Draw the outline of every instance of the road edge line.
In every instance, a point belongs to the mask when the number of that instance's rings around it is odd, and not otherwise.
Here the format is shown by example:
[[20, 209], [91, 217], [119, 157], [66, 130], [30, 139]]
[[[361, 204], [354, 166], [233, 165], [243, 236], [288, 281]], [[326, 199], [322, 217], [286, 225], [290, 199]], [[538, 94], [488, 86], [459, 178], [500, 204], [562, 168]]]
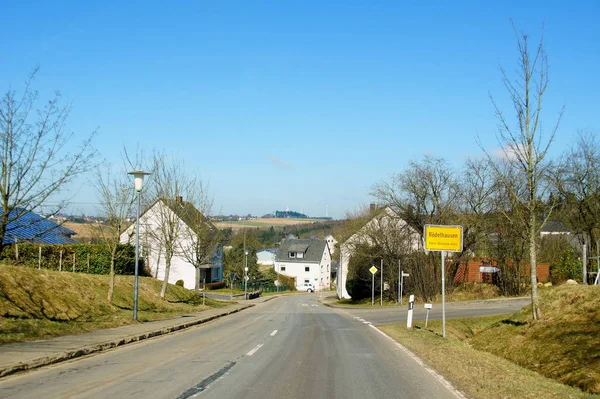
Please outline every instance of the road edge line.
[[443, 376], [425, 364], [418, 356], [380, 329], [371, 323], [370, 325], [368, 326], [372, 328], [384, 337], [390, 340], [394, 345], [400, 349], [420, 365], [430, 374], [435, 378], [445, 387], [449, 390], [457, 397], [461, 399], [467, 399], [467, 397], [461, 392], [450, 382]]

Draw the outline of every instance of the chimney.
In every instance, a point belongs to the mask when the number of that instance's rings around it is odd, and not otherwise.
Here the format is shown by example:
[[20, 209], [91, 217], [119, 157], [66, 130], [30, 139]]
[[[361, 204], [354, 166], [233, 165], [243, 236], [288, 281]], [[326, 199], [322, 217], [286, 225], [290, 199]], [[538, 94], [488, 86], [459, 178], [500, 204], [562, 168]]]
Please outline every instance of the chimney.
[[375, 203], [371, 203], [370, 206], [370, 212], [372, 213], [376, 211], [377, 207]]
[[183, 202], [183, 200], [182, 196], [176, 196], [176, 202], [180, 204], [184, 203]]

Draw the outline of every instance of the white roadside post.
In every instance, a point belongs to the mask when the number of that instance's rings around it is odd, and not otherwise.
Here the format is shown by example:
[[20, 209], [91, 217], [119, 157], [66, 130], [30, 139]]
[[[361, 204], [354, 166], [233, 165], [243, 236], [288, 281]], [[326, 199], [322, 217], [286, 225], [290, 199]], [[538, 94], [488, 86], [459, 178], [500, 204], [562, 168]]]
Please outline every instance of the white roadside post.
[[375, 275], [378, 270], [375, 266], [372, 266], [369, 270], [372, 274], [372, 307], [374, 304], [374, 281]]
[[249, 279], [248, 275], [247, 274], [249, 269], [248, 268], [248, 256], [249, 252], [246, 248], [244, 251], [245, 257], [245, 266], [244, 270], [245, 274], [244, 288], [245, 294], [245, 300], [248, 300], [247, 289], [247, 283]]
[[446, 338], [445, 307], [445, 252], [463, 252], [463, 230], [462, 226], [430, 225], [424, 225], [425, 250], [441, 252], [441, 267], [442, 307], [442, 327], [443, 337]]
[[412, 328], [413, 309], [414, 307], [414, 295], [410, 295], [409, 300], [408, 307], [407, 326], [408, 329]]
[[424, 306], [426, 310], [426, 319], [425, 328], [427, 328], [428, 322], [428, 318], [429, 312], [432, 308], [432, 304], [425, 304]]

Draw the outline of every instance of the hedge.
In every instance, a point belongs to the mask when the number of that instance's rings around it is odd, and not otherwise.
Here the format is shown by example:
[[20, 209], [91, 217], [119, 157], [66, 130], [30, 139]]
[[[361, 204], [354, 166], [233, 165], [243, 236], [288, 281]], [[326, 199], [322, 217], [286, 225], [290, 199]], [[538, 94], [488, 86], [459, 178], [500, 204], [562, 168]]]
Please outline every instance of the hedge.
[[[49, 270], [59, 270], [62, 251], [62, 270], [96, 274], [110, 274], [110, 252], [106, 246], [99, 244], [52, 245], [20, 243], [5, 246], [0, 256], [0, 261], [11, 265], [35, 268], [39, 267]], [[118, 247], [118, 254], [115, 260], [115, 273], [121, 275], [133, 275], [135, 271], [135, 247], [129, 244], [123, 244]], [[143, 258], [140, 258], [139, 275], [147, 276], [144, 266]], [[41, 265], [40, 262], [40, 247], [41, 249]]]

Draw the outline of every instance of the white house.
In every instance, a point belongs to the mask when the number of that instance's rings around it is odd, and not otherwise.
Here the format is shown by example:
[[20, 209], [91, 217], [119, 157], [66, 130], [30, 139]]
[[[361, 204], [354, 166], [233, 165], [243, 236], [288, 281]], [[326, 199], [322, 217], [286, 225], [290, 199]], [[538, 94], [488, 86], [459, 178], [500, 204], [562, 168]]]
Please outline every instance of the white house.
[[336, 280], [337, 296], [341, 299], [345, 298], [349, 299], [351, 298], [346, 289], [346, 282], [348, 274], [348, 269], [354, 249], [357, 245], [366, 244], [373, 245], [375, 241], [389, 242], [395, 245], [402, 244], [407, 251], [415, 251], [423, 248], [423, 246], [420, 235], [415, 229], [410, 226], [395, 212], [390, 207], [386, 207], [378, 211], [372, 210], [373, 216], [364, 226], [340, 245], [340, 259], [337, 271]]
[[334, 255], [336, 250], [336, 244], [339, 242], [331, 235], [329, 235], [325, 237], [325, 241], [327, 242], [330, 249], [331, 254]]
[[276, 248], [268, 248], [258, 251], [257, 252], [257, 263], [260, 265], [266, 265], [273, 266], [275, 261], [275, 257], [277, 253], [278, 249]]
[[[155, 278], [164, 281], [166, 264], [165, 259], [164, 241], [165, 229], [160, 227], [170, 222], [174, 227], [168, 231], [175, 233], [174, 248], [174, 254], [172, 258], [168, 281], [174, 285], [178, 280], [183, 280], [185, 288], [191, 289], [195, 288], [196, 270], [191, 260], [195, 260], [194, 249], [198, 234], [194, 232], [193, 227], [198, 225], [198, 220], [205, 224], [211, 230], [216, 231], [216, 227], [190, 203], [184, 201], [180, 196], [174, 200], [160, 199], [153, 204], [140, 215], [140, 240], [141, 254], [144, 258], [147, 267]], [[208, 282], [223, 281], [222, 248], [211, 248], [212, 257], [200, 266], [199, 282]], [[135, 245], [135, 222], [121, 234], [120, 243], [130, 243]]]
[[330, 285], [331, 265], [331, 254], [328, 246], [326, 240], [310, 239], [284, 239], [281, 244], [275, 259], [274, 268], [276, 272], [292, 277], [296, 278], [296, 284], [312, 283], [317, 291], [329, 289]]

